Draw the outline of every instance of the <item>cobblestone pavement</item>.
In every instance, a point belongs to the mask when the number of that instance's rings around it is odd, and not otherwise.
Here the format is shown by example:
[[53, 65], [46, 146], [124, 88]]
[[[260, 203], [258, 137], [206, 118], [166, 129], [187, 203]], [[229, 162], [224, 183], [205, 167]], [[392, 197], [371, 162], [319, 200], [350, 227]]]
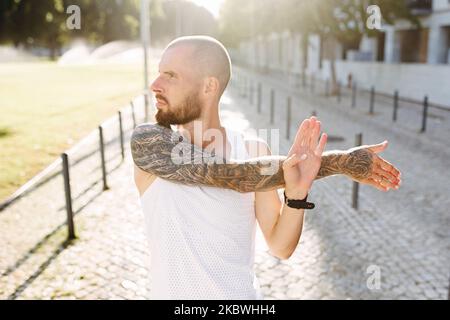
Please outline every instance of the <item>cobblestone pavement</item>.
[[[344, 111], [326, 99], [297, 91], [293, 98], [293, 106], [300, 105], [292, 114], [292, 136], [297, 124], [315, 109], [328, 135], [343, 137], [342, 141], [331, 139], [326, 149], [344, 149], [353, 146], [355, 133], [364, 132], [364, 143], [376, 143], [388, 138], [390, 146], [383, 156], [398, 166], [402, 172], [403, 185], [398, 191], [384, 193], [366, 186], [360, 187], [360, 209], [356, 211], [350, 207], [352, 182], [343, 177], [331, 177], [315, 182], [310, 198], [316, 203], [316, 209], [307, 213], [302, 238], [296, 251], [289, 260], [281, 261], [268, 255], [261, 233], [257, 235], [256, 271], [266, 299], [447, 299], [450, 263], [450, 216], [448, 212], [450, 192], [447, 151], [441, 141], [384, 123], [363, 113]], [[107, 168], [115, 168], [108, 176], [109, 191], [101, 192], [101, 184], [95, 184], [89, 192], [83, 192], [84, 187], [99, 177], [97, 153], [92, 159], [79, 164], [72, 174], [75, 202], [77, 240], [66, 244], [64, 200], [61, 178], [56, 178], [0, 213], [0, 299], [146, 299], [151, 278], [147, 270], [149, 259], [138, 195], [132, 180], [132, 162], [127, 148], [125, 163], [111, 162]], [[221, 114], [225, 124], [244, 130], [255, 128], [279, 128], [282, 138], [285, 132], [285, 110], [276, 108], [274, 126], [269, 123], [269, 97], [265, 95], [261, 114], [256, 113], [256, 106], [238, 95], [236, 87], [232, 87], [223, 99]], [[264, 82], [265, 93], [269, 86], [281, 90], [288, 87], [281, 82], [261, 76], [257, 77]], [[380, 288], [372, 288], [373, 269], [380, 274]], [[289, 146], [289, 140], [281, 138], [280, 152], [285, 153]], [[107, 151], [111, 159], [118, 148], [116, 141]], [[284, 105], [285, 97], [277, 95], [277, 106]]]

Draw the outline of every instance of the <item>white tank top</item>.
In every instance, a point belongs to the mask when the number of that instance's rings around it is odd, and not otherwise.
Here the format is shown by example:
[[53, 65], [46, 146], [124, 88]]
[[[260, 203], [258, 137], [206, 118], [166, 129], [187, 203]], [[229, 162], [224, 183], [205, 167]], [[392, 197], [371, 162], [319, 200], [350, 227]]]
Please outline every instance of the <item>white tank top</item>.
[[[254, 273], [255, 236], [256, 222], [254, 203], [254, 193], [241, 193], [231, 190], [213, 187], [181, 185], [157, 177], [141, 197], [141, 204], [145, 219], [151, 259], [150, 269], [151, 277], [151, 299], [262, 299], [258, 282]], [[225, 128], [228, 140], [231, 146], [231, 159], [249, 159], [242, 134]]]

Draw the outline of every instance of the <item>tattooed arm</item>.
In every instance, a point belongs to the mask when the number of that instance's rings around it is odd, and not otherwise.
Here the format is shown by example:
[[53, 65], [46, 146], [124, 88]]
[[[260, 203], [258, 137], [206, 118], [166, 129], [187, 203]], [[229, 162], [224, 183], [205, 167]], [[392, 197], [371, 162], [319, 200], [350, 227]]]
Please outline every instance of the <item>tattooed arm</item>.
[[[131, 150], [134, 162], [140, 169], [159, 177], [175, 182], [191, 185], [201, 185], [212, 186], [230, 189], [240, 192], [268, 191], [284, 187], [284, 181], [282, 165], [286, 156], [270, 156], [260, 157], [243, 161], [234, 161], [226, 163], [225, 160], [215, 157], [197, 146], [182, 140], [182, 136], [170, 129], [156, 124], [144, 124], [135, 128], [131, 140]], [[379, 161], [370, 148], [359, 147], [344, 151], [333, 151], [325, 152], [322, 156], [321, 167], [316, 179], [338, 174], [344, 174], [357, 181], [372, 185], [380, 189], [386, 182], [374, 180], [378, 177], [389, 176], [385, 173], [394, 167], [383, 168], [382, 172], [375, 172], [375, 160]], [[179, 154], [183, 154], [183, 161], [188, 154], [189, 160], [180, 162]]]
[[[236, 161], [228, 162], [212, 155], [197, 146], [184, 141], [181, 135], [168, 128], [155, 124], [144, 124], [135, 128], [131, 140], [131, 149], [134, 163], [142, 170], [162, 178], [175, 182], [191, 185], [202, 185], [220, 187], [242, 192], [266, 191], [284, 187], [282, 164], [286, 157], [280, 156], [261, 157], [244, 161]], [[267, 174], [270, 170], [272, 174]]]

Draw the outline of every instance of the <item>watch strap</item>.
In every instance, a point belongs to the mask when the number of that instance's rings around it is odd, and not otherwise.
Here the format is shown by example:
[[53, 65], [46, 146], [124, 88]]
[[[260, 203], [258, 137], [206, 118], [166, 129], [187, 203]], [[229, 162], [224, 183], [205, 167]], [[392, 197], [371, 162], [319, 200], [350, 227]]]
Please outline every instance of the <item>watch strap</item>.
[[311, 202], [307, 202], [308, 193], [304, 199], [291, 199], [287, 198], [285, 191], [284, 193], [284, 201], [287, 206], [291, 208], [300, 209], [313, 209], [315, 206], [315, 204]]

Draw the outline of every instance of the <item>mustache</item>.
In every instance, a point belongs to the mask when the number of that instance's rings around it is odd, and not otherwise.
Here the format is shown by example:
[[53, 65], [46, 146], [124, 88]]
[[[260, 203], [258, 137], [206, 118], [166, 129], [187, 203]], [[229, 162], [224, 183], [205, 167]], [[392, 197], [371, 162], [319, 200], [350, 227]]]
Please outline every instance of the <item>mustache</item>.
[[164, 101], [165, 103], [169, 104], [167, 99], [163, 96], [159, 94], [156, 94], [155, 97], [156, 99]]

